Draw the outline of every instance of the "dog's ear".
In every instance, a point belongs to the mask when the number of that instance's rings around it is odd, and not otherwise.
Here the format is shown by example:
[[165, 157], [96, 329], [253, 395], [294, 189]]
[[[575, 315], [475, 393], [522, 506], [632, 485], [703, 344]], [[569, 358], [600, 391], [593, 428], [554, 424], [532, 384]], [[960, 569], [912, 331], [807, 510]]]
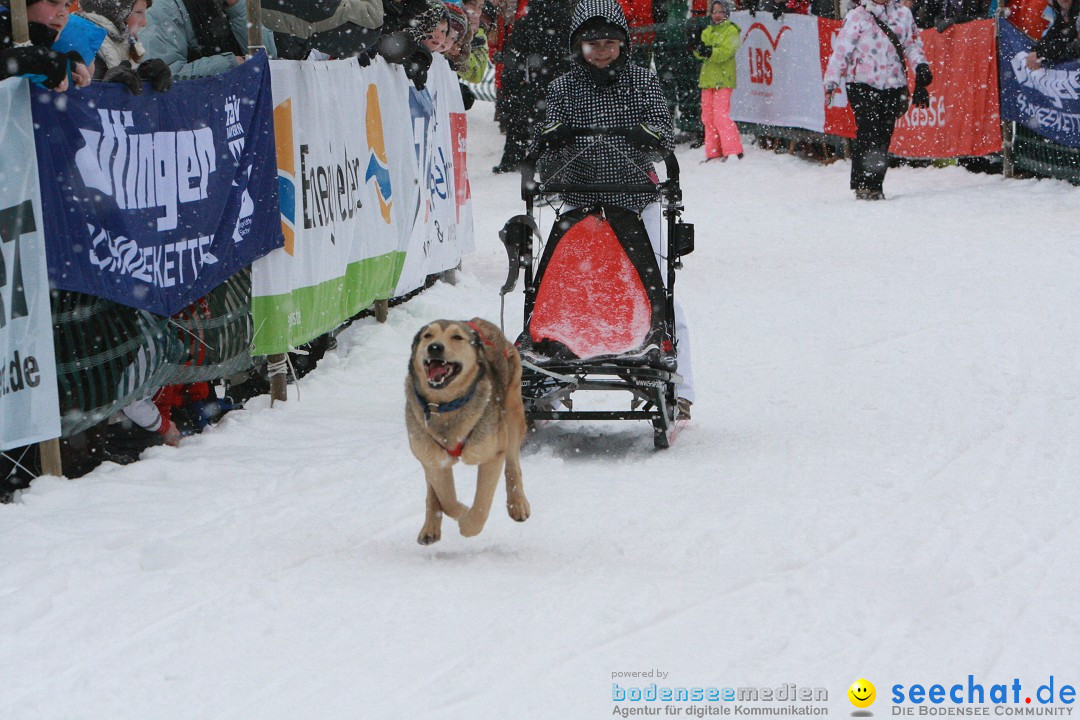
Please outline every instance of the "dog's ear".
[[483, 342], [479, 332], [475, 328], [470, 325], [469, 329], [471, 336], [471, 345], [479, 351], [482, 350]]
[[420, 329], [416, 334], [412, 342], [410, 358], [410, 367], [412, 363], [414, 357], [415, 358], [417, 349], [420, 343], [421, 337], [428, 328], [430, 323], [420, 328]]

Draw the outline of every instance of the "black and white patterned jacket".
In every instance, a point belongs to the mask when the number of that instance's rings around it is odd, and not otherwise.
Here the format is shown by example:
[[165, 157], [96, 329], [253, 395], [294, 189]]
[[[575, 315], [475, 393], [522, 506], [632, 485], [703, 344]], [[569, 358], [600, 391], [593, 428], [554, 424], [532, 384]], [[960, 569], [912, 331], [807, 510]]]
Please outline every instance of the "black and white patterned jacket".
[[[609, 84], [598, 84], [589, 73], [574, 41], [574, 35], [584, 22], [598, 16], [624, 28], [629, 36], [629, 28], [621, 7], [616, 0], [583, 0], [575, 10], [571, 23], [571, 50], [575, 56], [572, 70], [553, 81], [547, 91], [546, 118], [541, 127], [560, 121], [572, 128], [630, 128], [643, 123], [663, 135], [663, 147], [669, 152], [674, 146], [673, 122], [659, 82], [653, 72], [627, 62], [621, 63], [616, 80]], [[666, 156], [666, 151], [644, 153], [633, 148], [624, 137], [578, 138], [569, 148], [546, 151], [540, 162], [541, 174], [548, 178], [555, 172], [559, 181], [573, 183], [638, 184], [648, 182], [647, 174], [655, 178], [653, 163]], [[562, 199], [573, 206], [612, 204], [638, 212], [659, 198], [656, 193], [569, 193]], [[623, 47], [623, 57], [628, 59], [629, 47]]]

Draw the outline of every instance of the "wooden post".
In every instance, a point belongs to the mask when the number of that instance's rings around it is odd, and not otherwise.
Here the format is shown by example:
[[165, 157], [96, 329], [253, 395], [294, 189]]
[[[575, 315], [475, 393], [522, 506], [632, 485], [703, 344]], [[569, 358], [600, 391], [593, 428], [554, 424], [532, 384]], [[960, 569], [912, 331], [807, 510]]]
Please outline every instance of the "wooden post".
[[54, 438], [39, 443], [40, 461], [41, 471], [43, 475], [50, 475], [59, 477], [63, 477], [63, 472], [59, 441], [59, 438]]
[[248, 58], [252, 57], [260, 49], [265, 50], [262, 39], [261, 4], [261, 0], [246, 0], [247, 26], [248, 34], [247, 38], [248, 50]]
[[276, 354], [267, 356], [270, 387], [271, 407], [273, 407], [274, 402], [278, 400], [283, 402], [287, 401], [287, 354]]
[[30, 44], [28, 24], [25, 0], [13, 0], [9, 3], [12, 20], [12, 38], [15, 46], [25, 46]]
[[374, 300], [374, 315], [378, 323], [385, 323], [388, 317], [388, 300]]
[[1014, 122], [1002, 120], [1002, 127], [1003, 151], [1002, 153], [1003, 167], [1003, 175], [1007, 178], [1012, 178], [1015, 174], [1015, 167], [1013, 155], [1014, 127]]

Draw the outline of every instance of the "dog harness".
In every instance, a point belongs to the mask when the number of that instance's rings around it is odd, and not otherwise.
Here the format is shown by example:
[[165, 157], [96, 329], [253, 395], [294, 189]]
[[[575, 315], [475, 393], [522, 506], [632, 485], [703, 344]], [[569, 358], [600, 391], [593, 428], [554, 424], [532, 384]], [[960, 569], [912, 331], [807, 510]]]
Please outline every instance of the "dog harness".
[[[480, 381], [484, 375], [483, 368], [479, 369], [476, 378], [466, 394], [451, 401], [442, 404], [426, 402], [414, 384], [414, 393], [424, 413], [425, 423], [429, 422], [432, 413], [441, 413], [455, 411], [465, 406], [473, 397]], [[468, 439], [471, 435], [472, 428], [469, 433], [452, 449], [446, 447], [432, 436], [432, 439], [452, 457], [459, 458]]]
[[[474, 322], [470, 321], [466, 323], [476, 334], [479, 339], [483, 344], [493, 348], [497, 348], [495, 344], [486, 338], [486, 337], [477, 325]], [[504, 358], [509, 359], [509, 352], [505, 349], [502, 351]]]

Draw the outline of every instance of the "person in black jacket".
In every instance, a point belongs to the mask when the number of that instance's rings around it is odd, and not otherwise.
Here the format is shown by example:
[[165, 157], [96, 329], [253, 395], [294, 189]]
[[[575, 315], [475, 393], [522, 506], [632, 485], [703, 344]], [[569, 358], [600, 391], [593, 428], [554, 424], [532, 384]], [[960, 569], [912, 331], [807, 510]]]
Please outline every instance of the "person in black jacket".
[[10, 10], [0, 10], [0, 80], [13, 76], [28, 75], [42, 77], [41, 84], [47, 88], [60, 92], [67, 91], [70, 77], [76, 87], [88, 86], [91, 81], [90, 72], [77, 53], [71, 52], [64, 54], [51, 50], [51, 46], [67, 21], [70, 4], [69, 0], [28, 0], [26, 4], [31, 45], [15, 48]]
[[1054, 20], [1044, 36], [1035, 46], [1025, 62], [1030, 70], [1037, 70], [1045, 64], [1051, 65], [1080, 57], [1080, 4], [1079, 0], [1050, 0], [1054, 13]]
[[493, 168], [493, 173], [513, 172], [525, 157], [538, 120], [543, 116], [543, 100], [549, 84], [569, 68], [566, 47], [566, 30], [570, 23], [570, 13], [567, 0], [530, 0], [526, 14], [515, 23], [503, 54], [503, 67], [500, 92], [504, 94], [504, 113], [509, 117], [503, 154], [500, 163]]
[[[540, 170], [543, 177], [558, 169], [560, 181], [575, 184], [639, 185], [657, 178], [653, 164], [674, 150], [674, 124], [658, 79], [652, 72], [629, 62], [629, 26], [617, 0], [582, 0], [575, 10], [570, 25], [571, 70], [551, 83], [546, 96], [546, 116], [530, 152], [540, 155]], [[622, 207], [640, 215], [664, 278], [664, 257], [662, 251], [662, 224], [658, 192], [613, 191], [568, 192], [561, 197], [567, 208], [603, 205]], [[688, 420], [694, 396], [689, 332], [680, 303], [674, 303], [676, 337], [679, 343], [679, 371], [684, 381], [677, 387], [679, 416]], [[599, 138], [577, 137], [575, 129], [611, 128], [621, 131]]]

